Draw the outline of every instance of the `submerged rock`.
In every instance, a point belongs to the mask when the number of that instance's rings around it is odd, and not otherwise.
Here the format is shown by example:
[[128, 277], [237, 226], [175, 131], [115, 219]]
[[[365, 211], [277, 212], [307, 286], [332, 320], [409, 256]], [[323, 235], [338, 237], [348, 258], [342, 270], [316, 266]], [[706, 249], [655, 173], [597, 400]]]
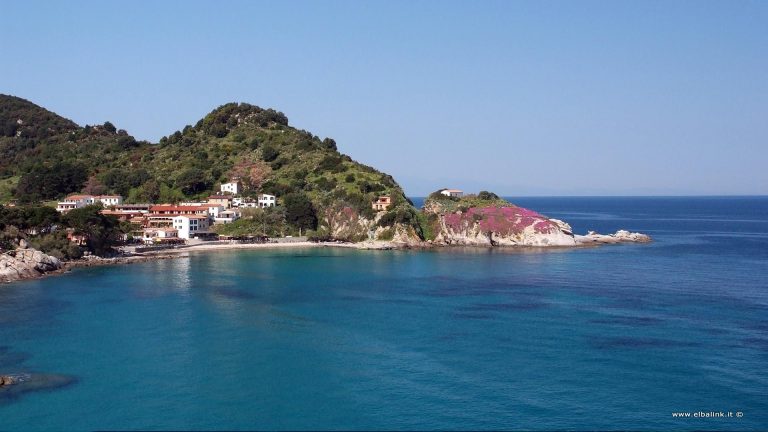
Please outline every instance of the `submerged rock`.
[[4, 399], [9, 399], [18, 397], [29, 392], [54, 390], [68, 386], [76, 382], [76, 378], [68, 375], [27, 373], [19, 373], [15, 374], [4, 374], [0, 375], [0, 402]]

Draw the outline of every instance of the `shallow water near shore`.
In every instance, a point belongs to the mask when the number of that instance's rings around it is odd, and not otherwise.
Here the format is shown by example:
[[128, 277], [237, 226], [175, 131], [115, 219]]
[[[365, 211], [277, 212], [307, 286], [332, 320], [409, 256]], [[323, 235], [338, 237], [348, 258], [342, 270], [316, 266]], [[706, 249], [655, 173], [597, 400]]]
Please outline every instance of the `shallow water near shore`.
[[[577, 232], [625, 229], [651, 234], [654, 244], [567, 249], [443, 249], [431, 251], [366, 251], [326, 248], [190, 253], [190, 257], [129, 265], [78, 269], [67, 275], [0, 286], [0, 373], [33, 372], [76, 376], [75, 385], [0, 399], [1, 430], [131, 429], [667, 429], [765, 430], [768, 420], [768, 197], [750, 198], [519, 198], [515, 203], [571, 223]], [[672, 412], [734, 412], [733, 418], [672, 418]]]

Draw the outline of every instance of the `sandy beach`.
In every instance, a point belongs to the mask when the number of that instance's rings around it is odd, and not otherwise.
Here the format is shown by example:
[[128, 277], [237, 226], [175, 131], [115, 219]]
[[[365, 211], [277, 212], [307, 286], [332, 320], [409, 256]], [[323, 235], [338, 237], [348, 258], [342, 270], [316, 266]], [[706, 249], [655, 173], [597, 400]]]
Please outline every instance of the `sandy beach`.
[[[136, 247], [124, 247], [120, 249], [124, 255], [110, 258], [91, 257], [65, 262], [64, 271], [79, 267], [125, 264], [137, 263], [161, 259], [172, 259], [188, 257], [190, 253], [201, 252], [229, 251], [240, 250], [321, 248], [326, 247], [361, 249], [376, 249], [383, 250], [395, 248], [388, 242], [371, 242], [355, 243], [333, 242], [285, 241], [268, 243], [202, 243], [174, 248], [140, 252], [135, 252]], [[51, 272], [54, 274], [59, 272]]]

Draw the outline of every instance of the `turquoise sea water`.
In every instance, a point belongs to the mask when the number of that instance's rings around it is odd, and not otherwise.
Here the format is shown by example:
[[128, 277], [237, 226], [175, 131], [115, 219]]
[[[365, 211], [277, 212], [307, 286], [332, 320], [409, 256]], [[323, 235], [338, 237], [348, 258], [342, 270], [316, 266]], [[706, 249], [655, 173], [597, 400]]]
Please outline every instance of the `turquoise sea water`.
[[[665, 429], [768, 430], [768, 198], [524, 198], [513, 202], [570, 222], [577, 231], [628, 229], [650, 233], [655, 243], [570, 250], [455, 249], [435, 251], [359, 251], [336, 249], [279, 250], [199, 253], [188, 259], [78, 270], [64, 276], [0, 286], [0, 372], [36, 372], [72, 375], [76, 383], [53, 390], [0, 398], [0, 430], [125, 429]], [[734, 418], [672, 418], [672, 412], [733, 411]]]

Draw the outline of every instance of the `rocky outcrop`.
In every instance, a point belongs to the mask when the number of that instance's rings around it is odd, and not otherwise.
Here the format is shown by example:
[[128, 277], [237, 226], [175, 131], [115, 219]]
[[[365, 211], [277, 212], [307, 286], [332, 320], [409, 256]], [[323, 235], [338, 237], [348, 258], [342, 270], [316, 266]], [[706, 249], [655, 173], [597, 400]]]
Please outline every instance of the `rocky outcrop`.
[[570, 225], [555, 219], [550, 219], [536, 212], [509, 204], [510, 205], [494, 205], [482, 207], [473, 207], [448, 213], [437, 212], [435, 229], [436, 233], [434, 243], [448, 245], [487, 246], [535, 246], [540, 247], [563, 246], [575, 246], [576, 244]]
[[639, 233], [634, 233], [624, 230], [620, 230], [615, 233], [606, 235], [591, 231], [586, 235], [576, 235], [575, 237], [576, 243], [580, 245], [599, 244], [635, 243], [647, 243], [652, 241], [648, 235]]
[[381, 227], [378, 223], [385, 212], [379, 212], [373, 219], [369, 219], [349, 206], [336, 206], [324, 209], [321, 220], [321, 227], [326, 230], [331, 238], [351, 242], [364, 242], [369, 243], [376, 240], [380, 240], [400, 246], [407, 246], [420, 243], [421, 239], [412, 226], [401, 223], [395, 223], [389, 226]]
[[63, 265], [59, 259], [34, 249], [17, 249], [0, 255], [0, 282], [8, 282], [39, 277], [46, 273], [62, 269]]
[[431, 198], [426, 201], [423, 210], [428, 216], [436, 245], [493, 246], [569, 247], [596, 244], [635, 243], [644, 243], [652, 241], [648, 235], [621, 230], [607, 236], [590, 231], [587, 235], [574, 235], [572, 227], [562, 220], [547, 217], [534, 211], [514, 205], [497, 197], [490, 200], [477, 199], [476, 195], [459, 199]]
[[9, 386], [17, 383], [19, 379], [11, 375], [0, 375], [0, 387], [7, 386]]
[[349, 241], [361, 241], [367, 239], [369, 231], [373, 228], [374, 222], [364, 217], [351, 207], [337, 204], [333, 206], [325, 208], [321, 220], [321, 225], [326, 228], [331, 238]]

